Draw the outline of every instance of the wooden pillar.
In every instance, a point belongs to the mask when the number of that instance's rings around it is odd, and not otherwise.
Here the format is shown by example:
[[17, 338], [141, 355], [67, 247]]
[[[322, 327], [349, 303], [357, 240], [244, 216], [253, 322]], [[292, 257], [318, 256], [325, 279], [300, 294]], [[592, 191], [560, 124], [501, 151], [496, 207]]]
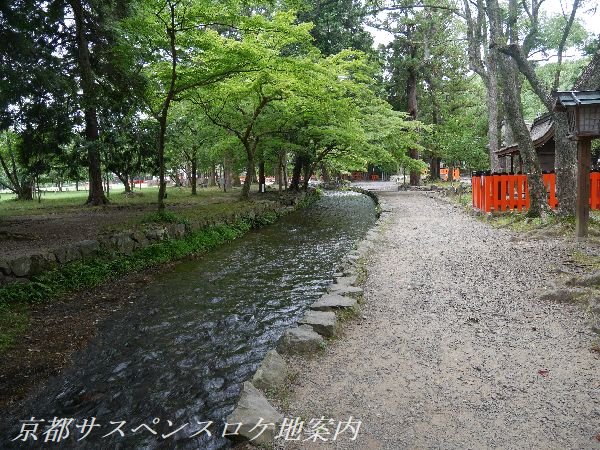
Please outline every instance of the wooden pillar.
[[577, 145], [578, 151], [578, 166], [577, 189], [576, 220], [576, 236], [579, 238], [588, 236], [589, 209], [590, 187], [591, 142], [590, 138], [580, 138]]
[[265, 167], [265, 163], [266, 162], [262, 161], [259, 164], [259, 192], [262, 193], [266, 192], [266, 184]]

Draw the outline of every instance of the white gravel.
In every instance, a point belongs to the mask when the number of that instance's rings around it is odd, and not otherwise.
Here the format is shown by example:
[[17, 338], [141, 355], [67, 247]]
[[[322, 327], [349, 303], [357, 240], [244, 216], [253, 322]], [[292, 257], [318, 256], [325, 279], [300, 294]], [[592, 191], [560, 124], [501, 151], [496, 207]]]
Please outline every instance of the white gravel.
[[363, 421], [357, 440], [351, 443], [346, 436], [326, 443], [286, 443], [285, 448], [396, 449], [600, 449], [596, 436], [600, 433], [600, 355], [590, 350], [595, 338], [588, 325], [585, 310], [578, 304], [541, 302], [537, 296], [552, 284], [556, 269], [567, 270], [563, 263], [577, 244], [564, 240], [519, 240], [512, 232], [495, 229], [422, 192], [382, 193], [392, 210], [377, 249], [371, 256], [361, 317], [345, 325], [342, 337], [330, 346], [325, 354], [298, 364], [300, 372], [293, 386], [286, 416], [346, 418], [351, 415]]

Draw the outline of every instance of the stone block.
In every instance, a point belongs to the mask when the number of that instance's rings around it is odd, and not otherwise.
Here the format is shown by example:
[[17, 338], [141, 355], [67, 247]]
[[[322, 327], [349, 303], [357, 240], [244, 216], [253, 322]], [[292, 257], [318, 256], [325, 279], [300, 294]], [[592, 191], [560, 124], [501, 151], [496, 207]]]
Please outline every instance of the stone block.
[[319, 334], [309, 325], [303, 325], [288, 329], [282, 336], [278, 342], [277, 347], [278, 352], [286, 354], [308, 354], [317, 352], [320, 349], [324, 342], [323, 337]]
[[337, 294], [326, 294], [314, 303], [309, 307], [313, 310], [320, 311], [333, 311], [337, 310], [342, 309], [352, 308], [357, 306], [357, 302], [355, 299]]
[[282, 386], [285, 381], [287, 373], [287, 366], [284, 360], [276, 350], [269, 350], [261, 364], [253, 377], [252, 382], [256, 387], [264, 391]]
[[334, 337], [337, 331], [338, 322], [335, 313], [328, 311], [316, 311], [308, 310], [299, 322], [299, 324], [306, 325], [310, 325], [313, 329], [315, 331], [325, 337]]
[[[257, 445], [272, 445], [276, 434], [279, 428], [278, 426], [283, 420], [283, 415], [274, 409], [260, 391], [249, 382], [244, 382], [239, 400], [234, 410], [227, 418], [227, 423], [231, 424], [238, 423], [242, 424], [239, 430], [239, 435]], [[257, 426], [259, 423], [263, 425], [268, 425], [264, 432], [260, 433], [263, 429], [262, 425]]]

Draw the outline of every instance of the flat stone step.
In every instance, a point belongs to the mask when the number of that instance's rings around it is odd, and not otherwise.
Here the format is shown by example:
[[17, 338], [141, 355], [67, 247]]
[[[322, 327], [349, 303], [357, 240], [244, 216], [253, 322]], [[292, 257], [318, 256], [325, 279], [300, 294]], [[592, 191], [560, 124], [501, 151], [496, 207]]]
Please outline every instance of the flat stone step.
[[337, 309], [341, 309], [352, 308], [357, 306], [357, 302], [355, 299], [337, 294], [327, 294], [322, 296], [319, 300], [312, 304], [310, 308], [317, 311], [333, 311]]
[[335, 278], [335, 282], [336, 284], [345, 285], [353, 285], [356, 283], [357, 277], [355, 276], [341, 276]]
[[338, 322], [334, 312], [325, 312], [308, 310], [299, 322], [300, 324], [309, 325], [318, 333], [326, 337], [332, 337], [336, 335]]
[[318, 351], [324, 341], [323, 337], [319, 334], [309, 325], [303, 325], [286, 330], [278, 342], [277, 347], [278, 352], [285, 354], [305, 354], [314, 353]]
[[363, 294], [364, 292], [363, 288], [348, 285], [346, 284], [332, 284], [329, 288], [329, 292], [333, 294], [333, 293], [341, 295], [350, 294]]

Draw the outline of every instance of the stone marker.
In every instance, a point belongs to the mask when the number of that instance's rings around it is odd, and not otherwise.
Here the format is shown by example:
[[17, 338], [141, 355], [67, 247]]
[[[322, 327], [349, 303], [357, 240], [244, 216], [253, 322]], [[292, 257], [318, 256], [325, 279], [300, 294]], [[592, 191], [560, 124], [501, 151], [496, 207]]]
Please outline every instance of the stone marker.
[[318, 351], [324, 341], [323, 337], [320, 334], [316, 333], [312, 327], [308, 325], [301, 325], [301, 326], [288, 329], [282, 336], [278, 342], [277, 349], [280, 353], [293, 354], [310, 353], [314, 353]]
[[299, 322], [301, 324], [309, 325], [318, 333], [326, 337], [333, 337], [337, 331], [337, 319], [334, 312], [330, 312], [316, 311], [308, 310]]
[[276, 350], [269, 350], [266, 355], [260, 366], [252, 378], [252, 383], [258, 388], [264, 391], [283, 385], [286, 379], [287, 367], [285, 362]]
[[[241, 423], [238, 433], [244, 438], [252, 441], [252, 443], [260, 445], [267, 445], [273, 443], [276, 431], [279, 429], [278, 424], [283, 421], [283, 415], [281, 414], [272, 407], [262, 393], [249, 382], [244, 382], [243, 385], [240, 398], [235, 409], [227, 418], [227, 423], [233, 424]], [[266, 428], [261, 435], [254, 439], [260, 432], [264, 428], [260, 425], [253, 430], [262, 418], [262, 425], [273, 424]]]
[[357, 306], [357, 302], [355, 299], [337, 294], [325, 294], [318, 300], [309, 307], [313, 310], [320, 311], [333, 311], [337, 309], [353, 308]]

